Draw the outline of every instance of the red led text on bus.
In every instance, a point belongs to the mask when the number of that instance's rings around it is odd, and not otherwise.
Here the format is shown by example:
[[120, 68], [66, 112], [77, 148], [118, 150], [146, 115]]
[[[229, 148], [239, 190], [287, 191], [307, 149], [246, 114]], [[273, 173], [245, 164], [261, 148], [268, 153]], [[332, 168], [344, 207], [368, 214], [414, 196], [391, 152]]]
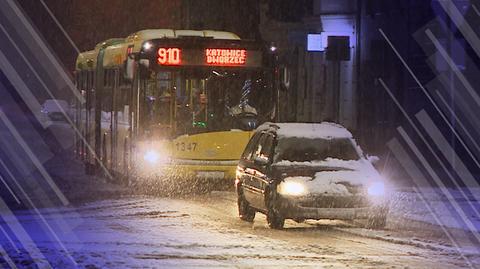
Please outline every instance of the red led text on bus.
[[206, 55], [206, 63], [209, 65], [216, 65], [233, 66], [244, 65], [246, 64], [247, 52], [245, 49], [206, 49], [205, 53]]
[[181, 63], [181, 49], [179, 48], [159, 48], [158, 51], [158, 63], [161, 65], [180, 65]]

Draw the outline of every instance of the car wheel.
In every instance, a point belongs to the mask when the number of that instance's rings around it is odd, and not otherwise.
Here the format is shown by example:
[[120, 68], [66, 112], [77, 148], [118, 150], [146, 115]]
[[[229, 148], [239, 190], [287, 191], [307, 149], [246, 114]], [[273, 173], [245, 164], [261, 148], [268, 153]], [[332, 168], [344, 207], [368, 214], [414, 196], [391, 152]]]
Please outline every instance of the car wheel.
[[254, 209], [251, 207], [250, 206], [243, 195], [244, 194], [238, 194], [238, 201], [237, 199], [239, 217], [241, 220], [249, 222], [253, 222], [256, 213]]
[[374, 209], [371, 214], [367, 220], [366, 228], [371, 229], [381, 229], [385, 227], [386, 225], [387, 216], [388, 212], [388, 208], [386, 207], [380, 207], [375, 209]]
[[284, 226], [285, 219], [282, 217], [274, 210], [269, 209], [267, 213], [267, 222], [270, 228], [275, 229], [282, 229]]
[[267, 207], [267, 212], [266, 216], [267, 218], [267, 222], [270, 228], [275, 229], [282, 229], [284, 226], [285, 219], [281, 214], [276, 207], [275, 203], [276, 201], [275, 194], [273, 193], [271, 194], [267, 194], [266, 198], [267, 197], [268, 197], [266, 201]]

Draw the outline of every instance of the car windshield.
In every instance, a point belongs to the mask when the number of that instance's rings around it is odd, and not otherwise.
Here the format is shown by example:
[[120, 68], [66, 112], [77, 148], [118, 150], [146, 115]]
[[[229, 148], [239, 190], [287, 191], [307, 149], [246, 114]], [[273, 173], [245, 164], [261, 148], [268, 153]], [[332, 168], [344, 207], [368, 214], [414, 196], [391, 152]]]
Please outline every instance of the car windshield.
[[280, 138], [277, 145], [274, 157], [274, 162], [286, 161], [297, 162], [301, 162], [322, 161], [330, 158], [344, 160], [358, 160], [360, 157], [351, 139], [344, 138], [338, 139], [314, 139], [290, 137], [288, 138]]

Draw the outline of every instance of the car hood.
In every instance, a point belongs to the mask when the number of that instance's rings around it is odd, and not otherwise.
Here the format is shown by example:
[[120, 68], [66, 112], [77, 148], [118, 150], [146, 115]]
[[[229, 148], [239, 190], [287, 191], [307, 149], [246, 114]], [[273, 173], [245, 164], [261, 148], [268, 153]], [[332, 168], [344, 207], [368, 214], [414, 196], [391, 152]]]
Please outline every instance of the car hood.
[[305, 186], [309, 194], [345, 195], [349, 195], [358, 193], [359, 189], [374, 182], [382, 180], [378, 172], [371, 163], [364, 159], [352, 161], [328, 159], [322, 162], [306, 163], [288, 163], [284, 162], [274, 165], [276, 171], [277, 177], [282, 179], [282, 183], [289, 182], [298, 182]]

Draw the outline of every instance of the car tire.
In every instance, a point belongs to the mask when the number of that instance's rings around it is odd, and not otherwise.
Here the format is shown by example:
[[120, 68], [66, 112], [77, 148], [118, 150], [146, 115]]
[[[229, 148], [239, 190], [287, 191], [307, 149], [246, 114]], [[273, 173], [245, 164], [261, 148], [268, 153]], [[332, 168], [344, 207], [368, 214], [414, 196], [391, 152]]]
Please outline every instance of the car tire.
[[274, 193], [270, 193], [268, 190], [267, 195], [267, 200], [265, 201], [267, 206], [267, 213], [266, 215], [268, 226], [273, 229], [283, 229], [285, 221], [285, 219], [281, 214], [276, 207], [276, 194]]
[[366, 228], [371, 229], [381, 229], [385, 227], [386, 225], [387, 220], [388, 208], [386, 207], [380, 207], [374, 209], [371, 214], [367, 220]]
[[239, 193], [238, 195], [238, 199], [237, 200], [239, 217], [241, 220], [249, 222], [253, 222], [256, 212], [249, 204], [246, 200], [243, 194]]
[[275, 229], [283, 229], [284, 225], [285, 219], [281, 216], [274, 210], [269, 209], [267, 213], [267, 222], [270, 228]]

